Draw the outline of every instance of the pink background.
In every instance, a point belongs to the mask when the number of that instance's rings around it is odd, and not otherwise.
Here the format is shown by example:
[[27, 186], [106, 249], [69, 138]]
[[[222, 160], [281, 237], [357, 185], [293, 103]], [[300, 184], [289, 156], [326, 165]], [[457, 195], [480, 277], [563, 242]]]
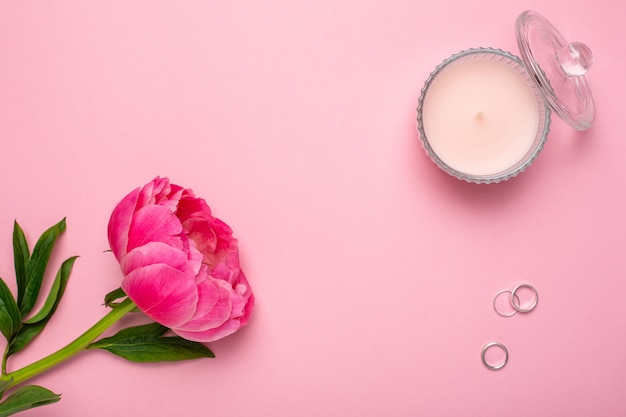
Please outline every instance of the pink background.
[[[623, 1], [384, 0], [246, 1], [62, 1], [46, 2], [5, 1], [0, 4], [0, 167], [2, 186], [0, 221], [0, 275], [14, 287], [11, 245], [12, 220], [18, 219], [32, 242], [46, 228], [67, 215], [69, 225], [50, 264], [54, 271], [65, 257], [80, 254], [63, 303], [41, 338], [9, 364], [13, 370], [61, 347], [105, 314], [102, 297], [120, 284], [120, 271], [107, 249], [106, 228], [111, 209], [127, 192], [161, 174], [208, 200], [216, 215], [231, 225], [240, 241], [242, 262], [258, 301], [248, 328], [211, 346], [217, 359], [172, 364], [132, 364], [101, 351], [87, 352], [34, 381], [64, 395], [60, 403], [22, 414], [28, 416], [341, 416], [626, 416], [626, 218], [626, 143], [623, 27], [626, 11]], [[526, 173], [506, 183], [482, 187], [457, 181], [436, 168], [423, 152], [416, 129], [415, 109], [422, 84], [434, 67], [451, 54], [470, 47], [491, 46], [517, 52], [514, 18], [526, 8], [545, 14], [567, 37], [587, 43], [596, 55], [591, 75], [599, 113], [591, 131], [576, 133], [555, 116], [546, 149]], [[528, 281], [539, 290], [539, 305], [532, 313], [505, 319], [492, 312], [491, 299], [500, 290]], [[480, 363], [480, 349], [493, 339], [508, 345], [510, 363], [500, 372], [487, 371]]]

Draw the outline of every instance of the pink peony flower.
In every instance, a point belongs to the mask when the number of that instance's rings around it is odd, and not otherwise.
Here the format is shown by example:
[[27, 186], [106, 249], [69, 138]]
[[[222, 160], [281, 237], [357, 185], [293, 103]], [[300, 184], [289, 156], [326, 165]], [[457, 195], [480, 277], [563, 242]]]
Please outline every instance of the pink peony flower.
[[126, 196], [114, 209], [108, 225], [108, 235], [111, 248], [120, 264], [124, 277], [121, 286], [132, 301], [146, 314], [184, 338], [200, 342], [214, 341], [233, 333], [246, 324], [254, 303], [254, 298], [245, 276], [239, 265], [237, 242], [229, 226], [213, 216], [205, 200], [195, 197], [193, 191], [170, 183], [168, 179], [158, 177], [140, 189], [136, 189]]

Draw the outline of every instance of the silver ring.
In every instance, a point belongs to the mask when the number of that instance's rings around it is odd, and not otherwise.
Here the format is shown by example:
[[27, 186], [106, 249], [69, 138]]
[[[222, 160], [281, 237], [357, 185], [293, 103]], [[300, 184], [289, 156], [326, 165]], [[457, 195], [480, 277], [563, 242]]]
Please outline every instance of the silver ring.
[[[538, 302], [538, 294], [535, 288], [529, 284], [519, 284], [511, 291], [510, 302], [514, 309], [522, 313], [527, 313], [533, 310], [536, 306]], [[520, 304], [520, 300], [516, 293], [520, 288], [527, 288], [531, 290], [534, 294], [534, 298], [530, 306], [526, 308], [522, 308]], [[514, 299], [517, 299], [517, 304], [515, 303]]]
[[511, 290], [506, 289], [498, 292], [495, 296], [492, 303], [494, 311], [499, 315], [503, 317], [510, 317], [517, 313], [518, 309], [513, 306], [514, 307], [512, 312], [508, 314], [503, 313], [498, 310], [496, 304], [496, 302], [500, 294], [508, 292], [512, 294], [512, 298], [513, 297], [517, 299], [518, 306], [520, 302], [518, 295], [513, 295]]
[[[485, 345], [482, 350], [481, 355], [481, 359], [483, 364], [487, 369], [492, 370], [498, 370], [502, 368], [507, 364], [508, 360], [508, 351], [504, 344], [497, 342], [490, 342]], [[486, 353], [489, 349], [495, 347], [499, 348], [504, 352], [505, 356], [503, 360], [500, 363], [493, 365], [487, 362], [485, 357]]]

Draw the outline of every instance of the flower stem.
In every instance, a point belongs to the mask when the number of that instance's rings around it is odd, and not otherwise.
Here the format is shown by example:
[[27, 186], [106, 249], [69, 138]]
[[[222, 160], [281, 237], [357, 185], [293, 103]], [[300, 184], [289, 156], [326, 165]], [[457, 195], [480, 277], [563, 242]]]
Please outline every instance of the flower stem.
[[2, 376], [0, 379], [7, 381], [13, 379], [11, 386], [17, 385], [28, 380], [61, 363], [87, 348], [95, 339], [134, 308], [136, 306], [128, 297], [88, 330], [66, 346], [51, 354], [35, 362], [20, 369]]
[[10, 345], [8, 342], [5, 347], [4, 353], [2, 357], [1, 368], [1, 373], [2, 375], [6, 374], [7, 364], [7, 357], [10, 346]]

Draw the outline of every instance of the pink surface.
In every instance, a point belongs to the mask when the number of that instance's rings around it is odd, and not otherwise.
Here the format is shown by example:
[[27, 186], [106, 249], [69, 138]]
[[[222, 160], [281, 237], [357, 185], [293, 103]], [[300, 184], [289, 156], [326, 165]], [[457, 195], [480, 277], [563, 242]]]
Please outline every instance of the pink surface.
[[[625, 57], [620, 33], [626, 13], [624, 2], [554, 1], [320, 1], [206, 2], [103, 1], [3, 2], [0, 8], [0, 165], [3, 195], [0, 214], [0, 275], [13, 284], [10, 231], [17, 218], [31, 240], [65, 215], [69, 226], [51, 263], [55, 267], [69, 255], [80, 254], [63, 303], [41, 338], [11, 363], [15, 369], [64, 345], [103, 315], [102, 296], [119, 285], [121, 276], [114, 258], [107, 252], [106, 225], [112, 208], [129, 191], [161, 174], [207, 198], [215, 214], [230, 224], [240, 242], [242, 264], [258, 300], [248, 328], [212, 345], [217, 359], [175, 364], [134, 365], [103, 352], [88, 352], [33, 381], [63, 394], [62, 402], [22, 414], [28, 416], [340, 416], [625, 416], [626, 330], [625, 272], [626, 200]], [[491, 46], [517, 52], [513, 24], [518, 13], [529, 8], [544, 14], [566, 35], [589, 44], [596, 56], [591, 75], [599, 112], [593, 129], [576, 133], [555, 116], [548, 144], [528, 171], [507, 183], [485, 186], [462, 183], [439, 170], [423, 153], [416, 130], [415, 111], [420, 89], [433, 68], [451, 54], [470, 47]], [[531, 313], [506, 319], [495, 315], [490, 303], [496, 292], [527, 281], [539, 290], [539, 306]], [[499, 372], [488, 371], [480, 364], [480, 349], [492, 339], [508, 345], [510, 363]]]

